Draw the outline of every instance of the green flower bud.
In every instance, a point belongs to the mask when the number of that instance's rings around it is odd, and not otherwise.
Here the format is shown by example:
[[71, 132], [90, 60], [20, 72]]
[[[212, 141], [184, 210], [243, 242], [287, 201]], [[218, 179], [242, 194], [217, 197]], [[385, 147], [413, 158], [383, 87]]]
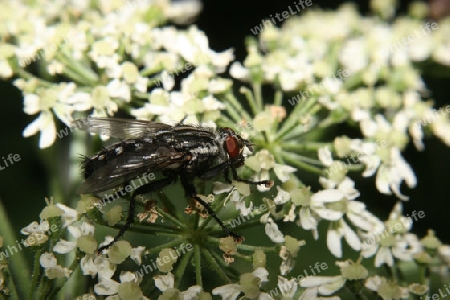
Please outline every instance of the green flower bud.
[[226, 254], [232, 255], [237, 253], [237, 244], [231, 236], [229, 236], [225, 238], [220, 238], [219, 248]]
[[119, 222], [122, 218], [122, 206], [118, 205], [113, 206], [108, 212], [103, 215], [109, 226], [113, 226]]
[[334, 143], [334, 147], [339, 158], [340, 157], [345, 157], [350, 155], [351, 151], [350, 144], [351, 146], [351, 140], [346, 136], [341, 136], [343, 137], [339, 137], [335, 138]]
[[428, 293], [429, 289], [427, 285], [425, 285], [417, 283], [412, 283], [414, 284], [410, 284], [408, 288], [410, 292], [411, 293], [415, 295], [423, 296], [424, 295], [427, 293]]
[[416, 254], [413, 256], [415, 261], [419, 264], [424, 265], [428, 265], [432, 262], [432, 258], [427, 252], [423, 251], [420, 251], [422, 252]]
[[99, 199], [95, 197], [88, 195], [81, 195], [81, 199], [82, 200], [78, 201], [76, 209], [78, 213], [83, 214], [87, 213], [89, 211], [95, 207], [95, 206], [99, 201]]
[[197, 299], [200, 300], [212, 300], [212, 298], [211, 294], [203, 291], [202, 291], [197, 295]]
[[287, 250], [291, 255], [293, 258], [297, 257], [300, 246], [304, 245], [306, 243], [303, 241], [299, 241], [296, 239], [288, 235], [286, 235], [285, 238], [285, 245]]
[[118, 289], [118, 295], [122, 298], [120, 299], [135, 300], [141, 300], [143, 297], [143, 293], [141, 289], [137, 283], [133, 282], [124, 282], [119, 284]]
[[159, 253], [159, 263], [157, 263], [158, 269], [162, 272], [168, 273], [169, 272], [173, 269], [173, 265], [177, 260], [178, 256], [175, 250], [171, 248], [164, 248], [166, 249], [162, 249]]
[[125, 81], [126, 82], [130, 84], [134, 83], [138, 80], [139, 76], [139, 71], [135, 64], [134, 64], [131, 62], [127, 61], [123, 63], [122, 66], [123, 77]]
[[40, 216], [41, 220], [46, 220], [53, 217], [57, 217], [61, 216], [64, 212], [63, 210], [56, 205], [52, 204], [51, 204], [47, 206], [41, 211]]
[[80, 250], [80, 251], [84, 252], [88, 254], [94, 254], [97, 248], [98, 244], [93, 235], [87, 235], [85, 236], [81, 236], [81, 237], [77, 239], [77, 246]]
[[112, 245], [108, 253], [108, 256], [111, 263], [118, 264], [122, 263], [131, 254], [132, 248], [129, 242], [127, 241], [119, 241]]
[[325, 173], [328, 177], [329, 179], [335, 182], [341, 182], [345, 177], [348, 171], [346, 166], [344, 162], [338, 161], [334, 161], [332, 164]]
[[45, 276], [49, 278], [50, 279], [60, 278], [65, 277], [66, 274], [64, 268], [58, 267], [54, 267], [52, 268], [47, 268], [45, 271]]
[[178, 300], [181, 298], [181, 294], [179, 290], [175, 288], [169, 288], [165, 290], [164, 290], [162, 294], [158, 298], [158, 300]]
[[250, 195], [250, 188], [249, 184], [241, 182], [235, 181], [233, 181], [233, 184], [236, 188], [239, 193], [240, 194], [246, 197]]
[[245, 273], [241, 275], [240, 280], [240, 285], [242, 290], [247, 298], [252, 299], [256, 298], [260, 293], [260, 278], [259, 278], [255, 276], [251, 273]]
[[385, 283], [381, 283], [378, 289], [378, 294], [384, 299], [401, 299], [402, 295], [402, 292], [399, 286], [392, 282], [383, 282]]
[[92, 46], [92, 51], [100, 55], [108, 56], [112, 56], [115, 52], [115, 48], [109, 41], [105, 40], [100, 40], [95, 42], [94, 42]]
[[37, 246], [45, 243], [49, 238], [46, 234], [38, 233], [37, 234], [36, 232], [29, 235], [24, 243], [25, 246]]
[[311, 194], [310, 189], [309, 187], [304, 187], [301, 189], [297, 188], [290, 191], [291, 199], [291, 200], [294, 204], [298, 206], [305, 205], [309, 205], [310, 201]]
[[344, 278], [350, 280], [359, 280], [366, 279], [368, 275], [368, 270], [359, 263], [350, 263], [349, 265], [341, 268], [341, 273]]
[[426, 236], [422, 239], [421, 240], [422, 245], [429, 250], [437, 250], [438, 247], [442, 244], [439, 239], [435, 237], [435, 232], [432, 230], [428, 230], [427, 236]]
[[257, 249], [253, 254], [252, 259], [253, 257], [253, 268], [254, 270], [260, 267], [261, 267], [265, 268], [266, 264], [266, 255], [263, 250], [259, 249]]

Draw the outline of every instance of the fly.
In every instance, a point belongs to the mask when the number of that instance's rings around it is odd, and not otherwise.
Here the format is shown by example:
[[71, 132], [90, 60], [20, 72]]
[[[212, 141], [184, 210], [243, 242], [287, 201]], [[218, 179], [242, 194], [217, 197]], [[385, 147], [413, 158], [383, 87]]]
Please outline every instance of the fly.
[[243, 153], [245, 148], [253, 151], [250, 141], [241, 137], [230, 128], [226, 127], [215, 130], [208, 127], [188, 125], [181, 122], [175, 125], [154, 122], [129, 119], [107, 118], [90, 118], [83, 122], [80, 129], [93, 133], [118, 138], [123, 140], [104, 148], [96, 154], [90, 157], [86, 157], [82, 163], [84, 180], [77, 191], [81, 194], [96, 194], [124, 185], [146, 173], [161, 172], [164, 178], [139, 186], [131, 195], [128, 214], [125, 224], [120, 230], [112, 242], [99, 248], [98, 252], [108, 248], [121, 238], [133, 221], [134, 217], [136, 196], [157, 191], [173, 183], [179, 178], [187, 197], [191, 197], [203, 205], [208, 212], [228, 235], [239, 241], [244, 240], [241, 236], [229, 230], [217, 216], [212, 208], [197, 195], [193, 182], [194, 178], [209, 180], [223, 173], [227, 182], [231, 182], [229, 175], [230, 170], [233, 180], [255, 185], [263, 184], [267, 187], [272, 187], [272, 180], [252, 181], [239, 178], [236, 169], [243, 165], [245, 160]]

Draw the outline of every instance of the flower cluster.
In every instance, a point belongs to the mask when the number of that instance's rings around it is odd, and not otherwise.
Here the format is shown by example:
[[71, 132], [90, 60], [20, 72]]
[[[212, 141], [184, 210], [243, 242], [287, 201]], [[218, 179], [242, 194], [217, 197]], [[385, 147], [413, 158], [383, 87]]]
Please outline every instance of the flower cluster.
[[[97, 225], [120, 229], [125, 220], [123, 202], [102, 203], [95, 197], [82, 196], [74, 210], [67, 205], [49, 203], [40, 214], [40, 221], [31, 223], [20, 231], [27, 236], [22, 244], [36, 253], [29, 299], [52, 299], [71, 278], [93, 282], [88, 290], [77, 291], [79, 299], [147, 299], [158, 296], [162, 299], [211, 299], [213, 294], [231, 300], [241, 297], [252, 299], [347, 299], [348, 293], [362, 299], [375, 294], [384, 299], [400, 299], [427, 294], [430, 270], [447, 277], [450, 264], [450, 246], [443, 244], [431, 230], [421, 239], [411, 231], [413, 222], [425, 215], [404, 216], [402, 203], [408, 200], [407, 192], [401, 190], [402, 183], [413, 189], [418, 182], [412, 168], [402, 153], [411, 141], [418, 150], [423, 150], [425, 135], [434, 135], [450, 146], [450, 106], [436, 110], [428, 96], [419, 65], [425, 61], [449, 69], [450, 18], [438, 22], [425, 22], [424, 6], [412, 4], [409, 15], [387, 23], [384, 19], [393, 18], [392, 8], [383, 1], [372, 1], [373, 17], [361, 17], [353, 5], [344, 5], [333, 13], [307, 9], [302, 17], [292, 16], [280, 27], [266, 27], [259, 36], [248, 40], [248, 55], [243, 62], [234, 61], [232, 49], [219, 53], [209, 49], [207, 36], [194, 25], [182, 30], [167, 23], [191, 22], [201, 8], [198, 2], [136, 1], [42, 1], [33, 4], [11, 1], [4, 4], [0, 16], [7, 26], [0, 26], [0, 78], [15, 78], [14, 85], [23, 92], [25, 113], [37, 117], [24, 131], [24, 137], [40, 133], [40, 148], [50, 147], [58, 137], [55, 117], [68, 126], [79, 116], [99, 117], [127, 114], [138, 119], [192, 123], [235, 128], [243, 138], [250, 139], [255, 152], [245, 149], [245, 163], [239, 170], [239, 176], [253, 181], [274, 180], [275, 187], [260, 185], [255, 188], [244, 182], [214, 182], [212, 186], [199, 184], [200, 199], [210, 205], [223, 224], [217, 224], [202, 205], [193, 200], [183, 214], [179, 204], [163, 192], [156, 194], [162, 206], [147, 198], [137, 201], [138, 221], [131, 224], [131, 231], [152, 236], [138, 245], [122, 239], [100, 253], [96, 250], [114, 240], [109, 235], [99, 241]], [[357, 182], [364, 177], [372, 178], [380, 195], [392, 195], [399, 199], [386, 221], [382, 220], [367, 208]], [[336, 263], [335, 270], [316, 270], [327, 274], [299, 275], [305, 257], [302, 249], [321, 243]], [[0, 291], [6, 295], [15, 292], [11, 266], [0, 261]], [[233, 227], [233, 231], [254, 230], [245, 241], [231, 237], [219, 238], [224, 226]], [[359, 132], [351, 137], [336, 128], [343, 123]], [[381, 265], [387, 268], [388, 274], [378, 272]], [[230, 78], [223, 74], [229, 68]]]

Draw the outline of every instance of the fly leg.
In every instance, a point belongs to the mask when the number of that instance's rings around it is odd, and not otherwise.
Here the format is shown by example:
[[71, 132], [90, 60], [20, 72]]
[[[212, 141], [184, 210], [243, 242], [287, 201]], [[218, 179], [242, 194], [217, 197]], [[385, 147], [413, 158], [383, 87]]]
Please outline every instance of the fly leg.
[[239, 243], [243, 241], [244, 239], [242, 236], [235, 233], [230, 230], [218, 217], [215, 212], [210, 206], [210, 205], [199, 197], [198, 197], [194, 186], [186, 177], [182, 176], [181, 177], [181, 182], [187, 196], [194, 198], [197, 201], [202, 204], [204, 208], [208, 211], [209, 215], [215, 219], [224, 232], [225, 232], [230, 236], [232, 236], [235, 241]]
[[205, 179], [211, 178], [216, 176], [222, 172], [224, 172], [224, 175], [226, 182], [231, 183], [231, 181], [228, 176], [229, 169], [231, 169], [233, 177], [233, 179], [237, 181], [255, 185], [263, 184], [268, 188], [269, 188], [273, 185], [273, 181], [271, 180], [254, 181], [242, 179], [238, 177], [237, 172], [235, 166], [228, 161], [226, 161], [203, 172], [199, 176], [200, 178]]
[[266, 188], [269, 188], [273, 186], [273, 181], [271, 180], [253, 181], [239, 178], [237, 174], [236, 168], [234, 166], [230, 166], [231, 172], [232, 170], [233, 179], [237, 181], [255, 185], [264, 184]]
[[129, 209], [126, 221], [124, 225], [120, 230], [112, 242], [97, 249], [97, 253], [101, 253], [101, 251], [110, 247], [120, 239], [131, 225], [134, 219], [136, 200], [135, 198], [139, 195], [146, 194], [157, 191], [162, 189], [166, 186], [172, 183], [177, 178], [174, 176], [171, 176], [164, 178], [157, 181], [145, 184], [136, 189], [133, 194], [130, 200]]

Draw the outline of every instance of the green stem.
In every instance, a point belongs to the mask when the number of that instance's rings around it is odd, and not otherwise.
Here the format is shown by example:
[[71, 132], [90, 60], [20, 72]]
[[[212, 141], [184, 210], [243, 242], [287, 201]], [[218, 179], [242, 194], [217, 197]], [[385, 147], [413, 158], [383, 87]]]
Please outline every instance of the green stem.
[[263, 101], [262, 96], [261, 83], [255, 83], [254, 82], [253, 87], [254, 100], [256, 100], [256, 106], [259, 112], [263, 110]]
[[219, 265], [216, 260], [207, 249], [202, 249], [202, 253], [205, 258], [209, 264], [209, 265], [219, 276], [219, 277], [227, 283], [231, 283], [231, 281], [229, 277], [227, 276], [223, 270]]
[[[17, 291], [15, 283], [10, 272], [9, 273], [9, 269], [6, 268], [4, 272], [5, 272], [6, 281], [6, 285], [9, 289], [10, 291], [10, 295], [11, 299], [15, 300], [19, 300], [20, 299], [18, 291]], [[1, 292], [0, 293], [1, 299], [7, 299], [5, 295]]]
[[[228, 102], [224, 102], [225, 107], [227, 112], [232, 119], [233, 119], [236, 124], [238, 124], [241, 119], [241, 115], [238, 112], [233, 106], [232, 104]], [[227, 99], [231, 98], [232, 97], [228, 97]]]
[[64, 73], [67, 68], [71, 70], [70, 73], [72, 73], [80, 83], [82, 83], [87, 86], [95, 86], [99, 79], [97, 74], [92, 70], [78, 61], [73, 58], [65, 49], [61, 49], [57, 56], [65, 66], [64, 69]]
[[280, 145], [283, 150], [287, 151], [291, 150], [292, 151], [316, 151], [321, 148], [327, 146], [331, 146], [331, 143], [321, 142], [311, 142], [301, 143], [285, 142], [280, 144]]
[[40, 292], [37, 294], [40, 294], [39, 299], [42, 300], [50, 299], [46, 297], [52, 285], [52, 281], [46, 276], [42, 276], [42, 278], [41, 283], [39, 288]]
[[185, 240], [183, 238], [179, 238], [177, 239], [176, 239], [167, 243], [155, 247], [151, 247], [153, 248], [147, 252], [147, 255], [150, 255], [155, 254], [162, 250], [163, 249], [167, 248], [171, 248], [180, 244]]
[[281, 106], [282, 104], [282, 100], [283, 94], [281, 90], [277, 90], [275, 93], [274, 100], [274, 105], [277, 106]]
[[[237, 244], [237, 248], [241, 250], [246, 250], [250, 251], [261, 250], [271, 252], [276, 252], [276, 250], [277, 246], [265, 247], [267, 246], [255, 246], [249, 245]], [[220, 240], [219, 238], [209, 237], [211, 236], [207, 237], [207, 242], [215, 243], [216, 244], [220, 244]]]
[[178, 288], [179, 285], [184, 274], [185, 274], [187, 265], [192, 255], [192, 252], [188, 252], [181, 258], [180, 262], [177, 267], [177, 271], [175, 273], [175, 282], [174, 287], [177, 288]]
[[283, 124], [280, 130], [278, 131], [274, 141], [281, 141], [285, 135], [289, 134], [293, 129], [293, 128], [299, 124], [299, 120], [308, 113], [311, 109], [316, 104], [316, 100], [314, 99], [310, 99], [303, 105], [297, 105], [294, 109], [290, 114]]
[[202, 286], [202, 282], [201, 265], [201, 254], [199, 245], [194, 245], [194, 255], [196, 279], [196, 285]]
[[[233, 94], [229, 93], [226, 98], [236, 111], [239, 112], [242, 117], [247, 121], [251, 121], [252, 119], [252, 118], [243, 107], [236, 98]], [[240, 121], [241, 119], [241, 117], [240, 117], [235, 121]]]
[[157, 206], [155, 206], [156, 210], [164, 216], [168, 216], [169, 220], [173, 220], [172, 222], [181, 228], [185, 228], [187, 227], [184, 222], [183, 220], [185, 219], [180, 212], [180, 210], [175, 208], [175, 207], [170, 200], [164, 193], [160, 192], [161, 193], [158, 193], [159, 198], [163, 203], [166, 207], [168, 211], [174, 214], [174, 216], [168, 214]]
[[[234, 231], [238, 231], [249, 228], [259, 225], [261, 225], [261, 223], [258, 217], [260, 217], [262, 214], [258, 215], [253, 215], [252, 218], [253, 220], [246, 221], [241, 225], [236, 226], [231, 229]], [[216, 226], [210, 233], [212, 235], [216, 234], [223, 233], [223, 231], [220, 227]], [[239, 216], [230, 220], [233, 220], [237, 218], [241, 218], [240, 214]], [[225, 221], [223, 222], [226, 224], [229, 222]]]
[[171, 222], [176, 226], [180, 228], [185, 228], [186, 230], [187, 226], [184, 223], [175, 217], [167, 213], [162, 209], [157, 206], [155, 206], [155, 210], [166, 219], [167, 219]]
[[232, 279], [236, 279], [239, 277], [240, 273], [241, 272], [239, 272], [233, 268], [232, 268], [225, 262], [224, 258], [220, 256], [217, 252], [213, 251], [210, 250], [210, 252], [216, 261], [221, 265], [223, 269], [228, 271], [234, 278]]
[[[176, 228], [170, 229], [170, 227], [168, 227], [161, 225], [154, 225], [156, 224], [148, 225], [142, 225], [142, 223], [133, 223], [132, 226], [126, 231], [132, 232], [150, 234], [148, 233], [157, 234], [163, 236], [179, 236], [179, 230]], [[124, 222], [121, 222], [113, 226], [109, 226], [106, 221], [100, 220], [96, 220], [96, 223], [103, 226], [120, 230], [124, 225]]]
[[295, 166], [308, 171], [314, 173], [321, 175], [323, 171], [320, 168], [314, 167], [306, 163], [304, 163], [299, 160], [298, 161], [297, 155], [290, 153], [288, 156], [286, 153], [282, 153], [281, 156], [288, 162]]
[[44, 80], [45, 79], [35, 77], [34, 75], [30, 73], [23, 69], [19, 68], [17, 71], [18, 75], [26, 79], [36, 79], [40, 86], [41, 85], [45, 87], [51, 87], [54, 83]]
[[35, 292], [36, 292], [37, 288], [37, 283], [39, 278], [40, 272], [40, 257], [42, 252], [42, 248], [41, 247], [36, 251], [35, 255], [33, 271], [31, 286], [29, 290], [28, 300], [32, 300]]
[[[16, 285], [19, 290], [19, 295], [22, 299], [30, 289], [29, 279], [30, 273], [23, 251], [15, 250], [18, 252], [14, 253], [11, 250], [9, 261], [8, 259], [9, 268], [12, 277], [11, 281]], [[0, 200], [0, 233], [3, 237], [5, 246], [10, 245], [15, 248], [17, 243], [17, 239], [14, 233], [13, 227], [9, 220], [8, 215], [4, 207], [2, 202]], [[1, 260], [5, 259], [2, 255]], [[21, 247], [19, 243], [18, 245], [19, 249]]]

